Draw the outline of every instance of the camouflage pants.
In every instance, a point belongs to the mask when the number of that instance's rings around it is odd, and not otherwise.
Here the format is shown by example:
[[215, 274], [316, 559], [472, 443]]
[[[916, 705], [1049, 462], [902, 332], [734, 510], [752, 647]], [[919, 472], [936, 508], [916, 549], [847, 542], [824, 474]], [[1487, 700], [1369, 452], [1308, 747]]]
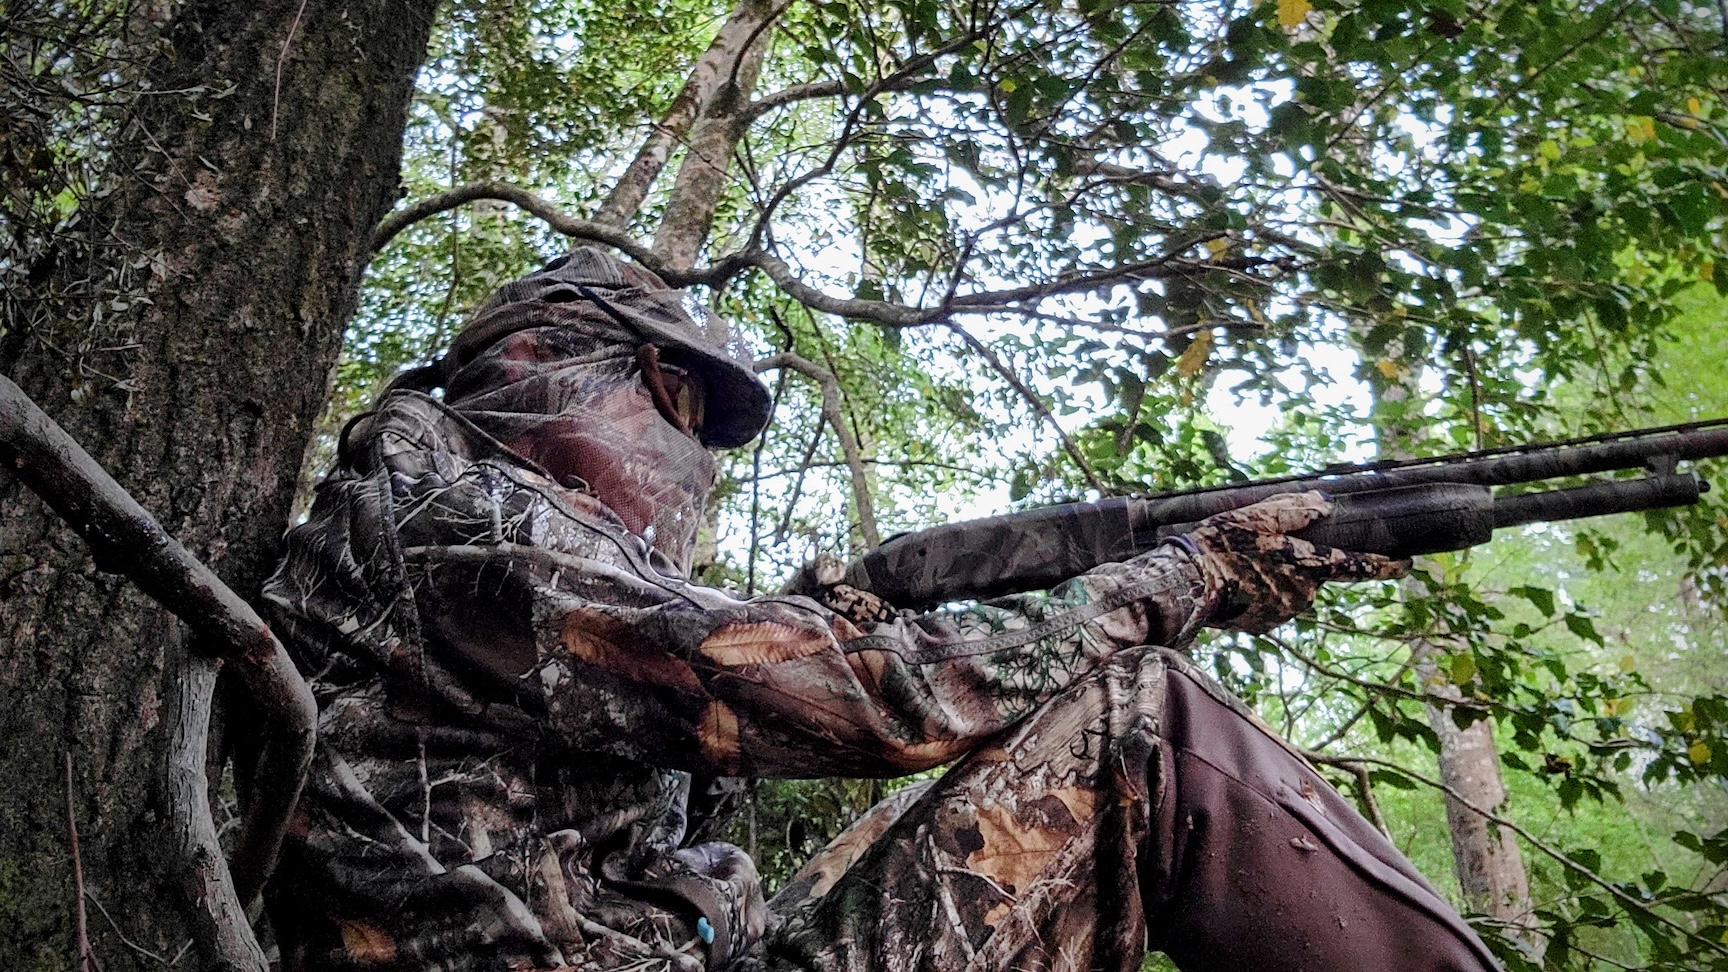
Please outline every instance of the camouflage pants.
[[1387, 840], [1237, 702], [1175, 652], [1150, 648], [1125, 651], [1061, 695], [996, 744], [973, 753], [934, 784], [896, 793], [815, 857], [769, 906], [780, 920], [762, 948], [767, 967], [842, 972], [934, 970], [1135, 970], [1149, 948], [1165, 950], [1183, 970], [1479, 972], [1497, 967], [1478, 938]]

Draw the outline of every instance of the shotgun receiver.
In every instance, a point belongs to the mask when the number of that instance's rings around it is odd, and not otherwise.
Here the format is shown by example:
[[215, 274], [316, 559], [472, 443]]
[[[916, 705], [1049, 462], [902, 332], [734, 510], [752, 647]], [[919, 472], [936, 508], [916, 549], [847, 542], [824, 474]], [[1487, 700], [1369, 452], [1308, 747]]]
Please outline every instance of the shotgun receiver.
[[[1051, 506], [896, 535], [850, 564], [844, 581], [902, 608], [923, 608], [946, 601], [983, 598], [1047, 588], [1102, 564], [1129, 559], [1212, 515], [1283, 493], [1319, 489], [1333, 497], [1334, 513], [1294, 534], [1317, 543], [1398, 558], [1462, 549], [1491, 540], [1495, 528], [1693, 504], [1709, 486], [1693, 472], [1676, 471], [1678, 462], [1728, 455], [1728, 417], [1709, 421], [1421, 459], [1332, 466], [1313, 473], [1141, 497], [1131, 496]], [[1644, 470], [1642, 477], [1600, 480], [1558, 489], [1496, 493], [1494, 488], [1617, 471]]]

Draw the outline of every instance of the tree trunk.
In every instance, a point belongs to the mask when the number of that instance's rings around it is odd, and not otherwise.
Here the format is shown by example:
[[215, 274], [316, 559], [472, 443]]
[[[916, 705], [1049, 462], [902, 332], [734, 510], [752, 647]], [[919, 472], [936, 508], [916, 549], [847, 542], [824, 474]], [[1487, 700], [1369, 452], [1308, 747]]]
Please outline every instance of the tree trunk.
[[719, 77], [692, 125], [687, 153], [680, 166], [653, 245], [654, 254], [675, 269], [693, 268], [706, 240], [725, 189], [725, 180], [734, 152], [747, 124], [745, 112], [773, 31], [766, 25], [775, 12], [769, 0], [745, 0], [726, 27], [745, 44], [732, 62], [722, 65], [725, 74]]
[[758, 0], [746, 0], [732, 14], [694, 65], [689, 76], [662, 119], [654, 127], [595, 215], [594, 222], [622, 229], [635, 217], [673, 150], [720, 88], [728, 82], [733, 65], [738, 63], [745, 49], [763, 34], [769, 11]]
[[[1448, 795], [1445, 804], [1453, 849], [1455, 871], [1470, 909], [1507, 923], [1508, 928], [1531, 928], [1534, 920], [1525, 868], [1514, 836], [1504, 832]], [[1471, 803], [1484, 808], [1502, 808], [1507, 798], [1490, 720], [1480, 720], [1461, 730], [1453, 718], [1453, 708], [1437, 703], [1428, 705], [1429, 722], [1442, 743], [1437, 760], [1441, 781]], [[1458, 691], [1437, 673], [1438, 645], [1423, 640], [1414, 650], [1419, 658], [1415, 669], [1434, 695], [1457, 699]]]
[[[357, 291], [373, 228], [395, 199], [407, 106], [431, 26], [436, 0], [266, 0], [245, 4], [205, 0], [181, 6], [154, 5], [147, 53], [125, 80], [154, 92], [134, 100], [109, 157], [103, 195], [86, 203], [80, 225], [88, 243], [45, 262], [35, 290], [9, 295], [0, 340], [0, 366], [69, 431], [177, 538], [242, 593], [254, 592], [274, 561], [299, 467]], [[89, 930], [106, 972], [157, 966], [140, 949], [172, 960], [187, 938], [157, 791], [166, 654], [176, 622], [117, 577], [97, 573], [83, 544], [12, 477], [0, 477], [0, 735], [0, 779], [0, 968], [61, 970], [72, 966], [72, 877], [68, 863], [61, 753], [71, 751], [85, 884], [94, 903]]]
[[[1469, 910], [1494, 917], [1512, 928], [1530, 928], [1533, 922], [1527, 875], [1517, 842], [1448, 793], [1445, 800], [1455, 871]], [[1420, 639], [1410, 646], [1417, 674], [1432, 700], [1426, 707], [1430, 725], [1439, 738], [1438, 770], [1442, 782], [1473, 805], [1497, 810], [1507, 801], [1491, 720], [1483, 719], [1460, 729], [1446, 700], [1459, 698], [1458, 690], [1441, 673], [1438, 662], [1445, 646], [1428, 639]], [[1380, 458], [1409, 459], [1422, 435], [1419, 412], [1405, 412], [1400, 419], [1375, 419]], [[1409, 402], [1418, 392], [1418, 371], [1387, 373], [1366, 364], [1377, 409]], [[1428, 593], [1419, 571], [1404, 582], [1405, 595], [1418, 598]]]

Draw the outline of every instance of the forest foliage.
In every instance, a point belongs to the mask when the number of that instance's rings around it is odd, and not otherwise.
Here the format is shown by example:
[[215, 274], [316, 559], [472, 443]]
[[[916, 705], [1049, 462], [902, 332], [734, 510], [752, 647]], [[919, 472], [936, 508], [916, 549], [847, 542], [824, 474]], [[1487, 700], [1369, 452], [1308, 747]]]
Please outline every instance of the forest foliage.
[[[1293, 472], [1386, 449], [1432, 454], [1727, 414], [1728, 13], [1719, 3], [1570, 0], [1011, 0], [713, 4], [704, 0], [458, 0], [443, 5], [405, 136], [404, 211], [434, 201], [379, 241], [305, 478], [327, 463], [336, 432], [400, 367], [434, 357], [488, 291], [580, 240], [632, 239], [672, 280], [697, 286], [774, 368], [775, 422], [759, 443], [728, 455], [702, 578], [756, 593], [816, 552], [854, 554], [880, 536], [972, 512]], [[1694, 509], [1537, 530], [1418, 565], [1422, 583], [1333, 589], [1315, 612], [1263, 638], [1213, 633], [1193, 649], [1219, 676], [1332, 772], [1438, 883], [1450, 874], [1425, 700], [1445, 686], [1458, 724], [1490, 719], [1512, 797], [1489, 812], [1530, 862], [1534, 927], [1478, 923], [1512, 969], [1728, 969], [1728, 482]], [[0, 276], [29, 274], [25, 226], [72, 233], [103, 148], [77, 99], [56, 101], [42, 83], [93, 84], [103, 66], [48, 43], [27, 87], [0, 88], [67, 132], [50, 158], [10, 151], [4, 215], [13, 234]], [[668, 170], [616, 221], [606, 208], [719, 31], [749, 14], [757, 19], [710, 105], [731, 163], [697, 233], [669, 239], [703, 118], [672, 140]], [[875, 783], [759, 783], [739, 835], [778, 881], [881, 791]], [[1412, 664], [1415, 643], [1442, 646], [1436, 669]]]

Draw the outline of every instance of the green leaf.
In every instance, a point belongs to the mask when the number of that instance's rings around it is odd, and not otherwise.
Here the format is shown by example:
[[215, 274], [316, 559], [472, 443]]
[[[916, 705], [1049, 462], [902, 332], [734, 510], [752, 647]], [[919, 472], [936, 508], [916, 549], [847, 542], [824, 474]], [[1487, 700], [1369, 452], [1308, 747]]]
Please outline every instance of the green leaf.
[[1605, 644], [1604, 640], [1596, 630], [1593, 621], [1590, 617], [1576, 613], [1568, 613], [1563, 620], [1568, 630], [1578, 637], [1595, 643], [1600, 646]]
[[1477, 671], [1477, 666], [1474, 652], [1466, 650], [1453, 655], [1450, 664], [1450, 681], [1456, 685], [1465, 685], [1475, 678]]
[[1555, 595], [1552, 590], [1528, 585], [1521, 585], [1509, 589], [1509, 593], [1519, 596], [1527, 600], [1545, 617], [1552, 617], [1555, 611]]

